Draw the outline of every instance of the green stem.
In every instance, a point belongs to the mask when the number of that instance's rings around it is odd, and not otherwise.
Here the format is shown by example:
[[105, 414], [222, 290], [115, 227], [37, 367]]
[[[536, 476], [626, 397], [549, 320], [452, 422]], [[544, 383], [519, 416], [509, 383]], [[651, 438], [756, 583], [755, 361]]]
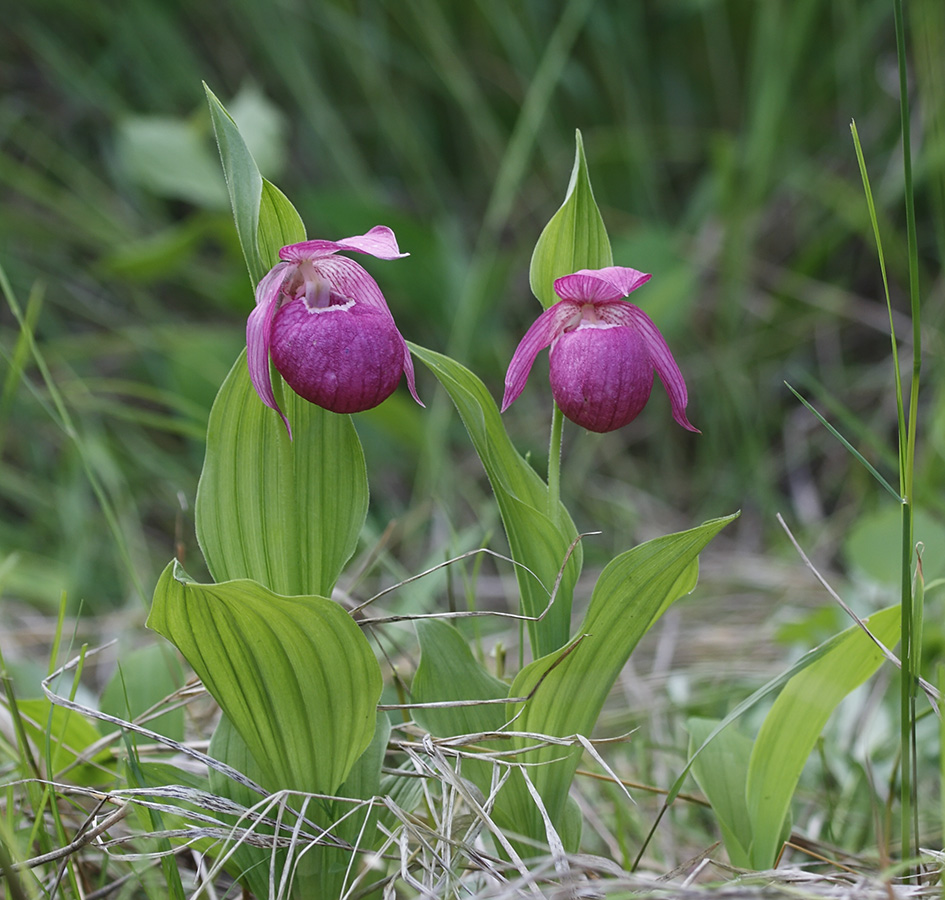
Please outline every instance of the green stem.
[[902, 504], [901, 533], [901, 628], [900, 651], [901, 668], [900, 685], [900, 732], [901, 748], [900, 761], [901, 839], [901, 859], [906, 860], [912, 857], [911, 809], [913, 797], [912, 786], [913, 705], [914, 687], [912, 638], [913, 634], [913, 620], [911, 578], [912, 538], [912, 507], [908, 501]]
[[912, 854], [912, 842], [910, 808], [915, 804], [912, 764], [914, 744], [915, 675], [917, 667], [912, 645], [915, 638], [913, 631], [912, 560], [913, 542], [913, 478], [916, 443], [918, 394], [921, 365], [921, 330], [917, 242], [911, 157], [911, 147], [905, 35], [902, 0], [893, 0], [900, 89], [900, 108], [909, 267], [910, 309], [913, 329], [912, 372], [905, 446], [900, 442], [901, 491], [904, 502], [902, 516], [902, 560], [901, 583], [902, 636], [901, 709], [902, 768], [901, 787], [902, 821], [902, 859], [909, 859]]
[[551, 425], [548, 465], [548, 488], [549, 516], [553, 521], [557, 518], [560, 499], [560, 476], [562, 441], [563, 425], [563, 415], [557, 404], [553, 402], [553, 411]]

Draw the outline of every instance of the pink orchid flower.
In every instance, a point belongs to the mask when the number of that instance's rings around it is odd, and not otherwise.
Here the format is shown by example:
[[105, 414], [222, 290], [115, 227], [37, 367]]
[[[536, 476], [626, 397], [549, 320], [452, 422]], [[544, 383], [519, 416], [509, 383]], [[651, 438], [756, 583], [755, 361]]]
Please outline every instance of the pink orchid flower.
[[356, 261], [335, 254], [339, 251], [356, 251], [387, 260], [403, 258], [392, 229], [377, 225], [365, 234], [336, 241], [314, 240], [283, 247], [279, 254], [281, 260], [260, 282], [256, 290], [256, 305], [247, 322], [247, 355], [250, 378], [263, 404], [279, 412], [291, 436], [290, 424], [275, 399], [270, 376], [269, 360], [295, 392], [316, 405], [337, 413], [352, 413], [372, 408], [383, 402], [395, 389], [405, 373], [411, 395], [423, 407], [416, 392], [414, 371], [410, 353], [376, 282]]
[[563, 299], [539, 315], [518, 345], [507, 371], [502, 408], [503, 413], [521, 394], [538, 353], [550, 345], [550, 379], [553, 396], [566, 418], [594, 432], [608, 432], [628, 424], [641, 412], [649, 399], [655, 369], [668, 393], [675, 421], [687, 430], [699, 432], [686, 418], [688, 396], [685, 381], [660, 331], [642, 310], [623, 299], [652, 276], [630, 268], [613, 266], [597, 270], [584, 270], [556, 279], [553, 290]]

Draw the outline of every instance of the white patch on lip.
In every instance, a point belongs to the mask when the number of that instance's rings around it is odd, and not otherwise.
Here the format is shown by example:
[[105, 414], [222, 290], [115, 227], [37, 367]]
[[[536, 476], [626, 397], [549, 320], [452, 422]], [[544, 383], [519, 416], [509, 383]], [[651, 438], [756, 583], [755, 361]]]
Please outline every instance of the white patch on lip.
[[594, 329], [603, 330], [622, 327], [626, 327], [624, 325], [617, 323], [612, 323], [601, 321], [594, 322], [582, 321], [574, 330]]
[[319, 307], [311, 307], [305, 304], [306, 311], [311, 314], [322, 314], [343, 311], [351, 309], [355, 304], [356, 300], [348, 298], [342, 303], [335, 303], [327, 306]]

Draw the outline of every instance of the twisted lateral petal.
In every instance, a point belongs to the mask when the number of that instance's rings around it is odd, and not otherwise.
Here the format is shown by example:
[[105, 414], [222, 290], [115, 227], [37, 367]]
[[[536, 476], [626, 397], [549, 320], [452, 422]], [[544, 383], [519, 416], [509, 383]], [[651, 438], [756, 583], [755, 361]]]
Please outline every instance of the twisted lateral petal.
[[297, 262], [306, 259], [329, 256], [339, 251], [354, 251], [369, 254], [381, 259], [391, 260], [408, 256], [410, 254], [400, 252], [394, 232], [388, 226], [375, 226], [363, 235], [346, 238], [339, 241], [317, 240], [308, 241], [284, 247], [280, 250], [280, 258], [287, 261]]
[[523, 391], [530, 371], [539, 352], [550, 345], [573, 317], [580, 314], [580, 304], [571, 300], [563, 300], [543, 312], [530, 327], [520, 342], [514, 353], [506, 374], [504, 395], [501, 409], [502, 413], [514, 402]]
[[401, 337], [403, 345], [403, 370], [406, 377], [409, 391], [414, 400], [422, 407], [425, 408], [425, 404], [421, 400], [418, 395], [415, 382], [415, 373], [411, 355], [405, 340]]
[[277, 411], [283, 419], [291, 439], [291, 428], [287, 419], [275, 399], [272, 387], [269, 360], [273, 318], [279, 307], [281, 287], [286, 276], [286, 270], [292, 267], [287, 263], [279, 263], [260, 281], [256, 291], [256, 306], [249, 316], [247, 323], [247, 360], [250, 377], [255, 390], [265, 405]]
[[670, 398], [673, 418], [680, 425], [691, 432], [702, 433], [688, 421], [685, 413], [688, 400], [688, 393], [684, 379], [664, 338], [652, 320], [639, 308], [627, 303], [633, 319], [633, 325], [645, 340], [650, 359]]

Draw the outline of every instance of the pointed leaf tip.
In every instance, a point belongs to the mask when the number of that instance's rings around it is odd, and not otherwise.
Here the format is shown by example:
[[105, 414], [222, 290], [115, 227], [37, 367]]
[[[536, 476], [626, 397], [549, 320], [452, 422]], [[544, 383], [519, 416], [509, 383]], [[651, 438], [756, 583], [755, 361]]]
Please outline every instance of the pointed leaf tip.
[[575, 159], [564, 202], [542, 231], [532, 255], [529, 277], [531, 290], [546, 309], [553, 305], [558, 299], [554, 291], [554, 283], [557, 278], [585, 269], [600, 269], [612, 265], [613, 259], [608, 235], [591, 187], [581, 133], [576, 130], [576, 144]]

